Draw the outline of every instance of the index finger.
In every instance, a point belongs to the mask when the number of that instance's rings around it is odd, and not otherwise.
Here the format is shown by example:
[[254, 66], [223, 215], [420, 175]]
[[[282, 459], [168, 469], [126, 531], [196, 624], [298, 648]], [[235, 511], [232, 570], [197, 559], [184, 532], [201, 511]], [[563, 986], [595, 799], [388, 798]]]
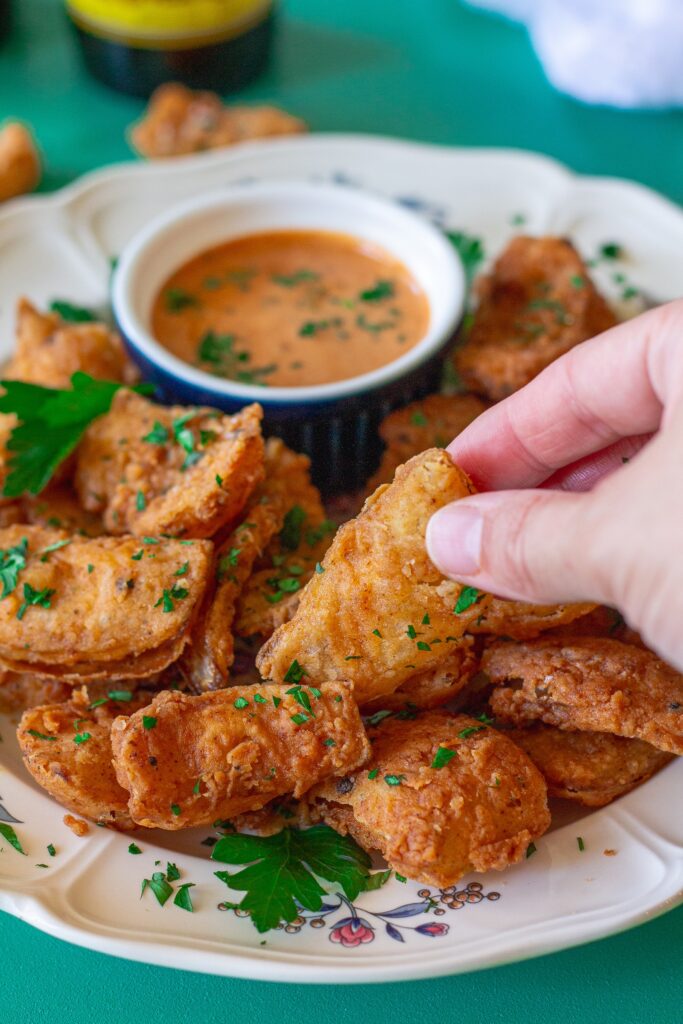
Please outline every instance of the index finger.
[[677, 300], [615, 327], [569, 351], [518, 392], [483, 413], [448, 446], [449, 453], [483, 491], [536, 486], [557, 470], [625, 438], [658, 430], [664, 407], [683, 386], [681, 367], [683, 360], [683, 300]]

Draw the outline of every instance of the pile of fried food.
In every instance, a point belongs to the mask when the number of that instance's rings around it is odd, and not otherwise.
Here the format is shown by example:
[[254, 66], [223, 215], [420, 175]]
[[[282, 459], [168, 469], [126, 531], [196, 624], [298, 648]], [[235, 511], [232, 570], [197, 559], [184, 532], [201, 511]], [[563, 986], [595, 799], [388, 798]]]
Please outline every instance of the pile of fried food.
[[[310, 479], [308, 459], [261, 435], [258, 404], [231, 416], [211, 409], [164, 407], [123, 386], [41, 495], [4, 499], [0, 537], [0, 694], [7, 710], [24, 710], [16, 735], [31, 776], [70, 812], [115, 829], [185, 829], [224, 820], [269, 833], [286, 824], [276, 809], [286, 800], [300, 823], [324, 822], [381, 855], [403, 876], [438, 886], [453, 885], [466, 873], [516, 864], [550, 825], [548, 794], [598, 808], [641, 783], [683, 750], [683, 678], [644, 646], [615, 611], [593, 605], [533, 606], [498, 599], [442, 577], [427, 557], [424, 531], [435, 510], [473, 492], [472, 484], [442, 448], [492, 401], [516, 388], [568, 347], [614, 322], [574, 249], [563, 239], [515, 238], [479, 287], [480, 301], [468, 336], [455, 358], [473, 393], [431, 397], [391, 414], [382, 427], [387, 451], [360, 512], [335, 530]], [[101, 323], [69, 323], [20, 302], [17, 348], [4, 377], [63, 389], [75, 369], [128, 385], [136, 379], [117, 336]], [[0, 425], [6, 443], [14, 424], [7, 415]]]

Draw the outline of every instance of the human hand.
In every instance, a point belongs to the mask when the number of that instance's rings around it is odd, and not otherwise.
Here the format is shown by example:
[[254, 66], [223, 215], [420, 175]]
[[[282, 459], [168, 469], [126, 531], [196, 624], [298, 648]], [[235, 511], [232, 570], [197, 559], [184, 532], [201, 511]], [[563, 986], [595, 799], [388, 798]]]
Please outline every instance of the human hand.
[[430, 558], [446, 575], [503, 597], [541, 603], [593, 600], [615, 606], [659, 654], [683, 671], [683, 300], [678, 300], [616, 327], [568, 352], [521, 390], [486, 412], [453, 441], [447, 450], [483, 492], [441, 509], [430, 521], [426, 537]]

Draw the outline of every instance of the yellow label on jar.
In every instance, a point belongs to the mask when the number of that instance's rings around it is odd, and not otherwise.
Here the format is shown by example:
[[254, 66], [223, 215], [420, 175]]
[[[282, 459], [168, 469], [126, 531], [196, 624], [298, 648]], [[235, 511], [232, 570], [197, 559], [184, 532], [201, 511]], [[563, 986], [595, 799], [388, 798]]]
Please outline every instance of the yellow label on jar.
[[90, 27], [100, 34], [144, 38], [165, 38], [198, 36], [210, 33], [236, 33], [262, 20], [272, 6], [270, 0], [67, 0], [67, 7], [75, 21], [85, 27]]

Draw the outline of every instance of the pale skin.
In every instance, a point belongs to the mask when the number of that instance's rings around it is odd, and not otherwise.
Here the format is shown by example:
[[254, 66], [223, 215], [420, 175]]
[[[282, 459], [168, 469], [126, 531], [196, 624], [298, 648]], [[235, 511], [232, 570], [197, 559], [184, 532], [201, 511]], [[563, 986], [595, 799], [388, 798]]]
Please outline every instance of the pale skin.
[[618, 326], [568, 352], [517, 393], [485, 412], [447, 447], [455, 462], [470, 474], [481, 493], [441, 509], [428, 524], [427, 543], [431, 559], [446, 575], [503, 597], [542, 603], [595, 600], [618, 608], [651, 648], [683, 672], [683, 300], [677, 300]]

